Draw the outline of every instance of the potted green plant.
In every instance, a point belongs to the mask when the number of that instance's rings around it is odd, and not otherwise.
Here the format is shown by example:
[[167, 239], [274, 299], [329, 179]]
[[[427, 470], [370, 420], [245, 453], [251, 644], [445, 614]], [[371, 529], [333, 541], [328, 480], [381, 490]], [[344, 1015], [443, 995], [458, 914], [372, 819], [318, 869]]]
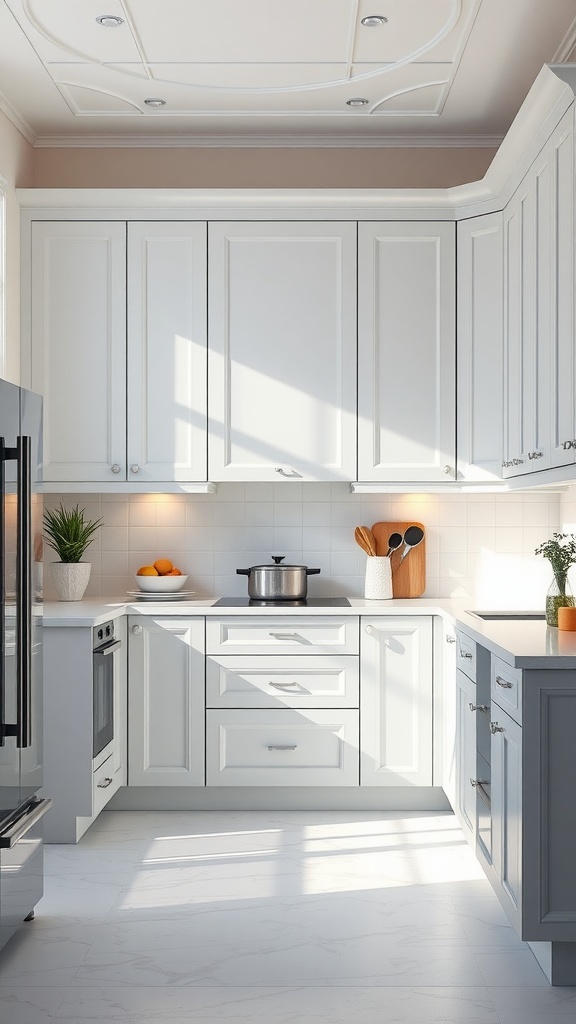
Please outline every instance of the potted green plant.
[[574, 600], [568, 581], [568, 572], [570, 568], [576, 561], [576, 539], [574, 535], [554, 532], [550, 539], [535, 549], [535, 554], [541, 554], [550, 561], [554, 577], [549, 589], [546, 599], [546, 621], [548, 625], [558, 626], [558, 608], [565, 606], [574, 607]]
[[88, 521], [85, 517], [85, 509], [79, 509], [78, 505], [71, 509], [66, 509], [61, 502], [58, 508], [44, 511], [44, 531], [47, 543], [58, 554], [60, 561], [51, 563], [52, 576], [59, 599], [63, 601], [80, 601], [88, 585], [91, 569], [91, 562], [81, 561], [86, 549], [92, 542], [96, 531], [102, 523], [102, 519]]

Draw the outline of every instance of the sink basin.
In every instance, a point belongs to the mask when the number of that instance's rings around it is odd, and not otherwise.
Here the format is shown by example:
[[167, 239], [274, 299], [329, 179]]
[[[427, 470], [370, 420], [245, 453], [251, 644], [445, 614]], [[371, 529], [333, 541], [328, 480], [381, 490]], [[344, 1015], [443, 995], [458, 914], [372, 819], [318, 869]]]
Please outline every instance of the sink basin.
[[485, 621], [541, 621], [545, 620], [545, 612], [535, 611], [480, 611], [468, 610], [468, 614], [472, 615]]

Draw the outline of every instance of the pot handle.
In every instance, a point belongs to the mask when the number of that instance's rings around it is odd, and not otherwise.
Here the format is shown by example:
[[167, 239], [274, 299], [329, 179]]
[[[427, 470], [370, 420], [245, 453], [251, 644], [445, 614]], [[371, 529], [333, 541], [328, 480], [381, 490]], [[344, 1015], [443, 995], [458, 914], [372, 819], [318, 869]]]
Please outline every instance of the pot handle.
[[318, 574], [322, 571], [321, 570], [320, 568], [307, 568], [306, 571], [306, 575]]
[[250, 569], [238, 569], [237, 568], [236, 573], [242, 575], [250, 576]]

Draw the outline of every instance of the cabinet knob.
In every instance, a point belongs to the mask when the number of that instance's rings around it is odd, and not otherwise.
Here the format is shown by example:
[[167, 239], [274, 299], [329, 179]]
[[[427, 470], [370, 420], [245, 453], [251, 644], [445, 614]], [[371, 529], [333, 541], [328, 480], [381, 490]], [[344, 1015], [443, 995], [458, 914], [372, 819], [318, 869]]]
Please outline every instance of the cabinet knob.
[[133, 635], [138, 635], [142, 634], [144, 628], [140, 625], [135, 625], [131, 627], [131, 631]]
[[111, 783], [112, 785], [113, 780], [111, 777], [106, 777], [101, 781], [97, 784], [97, 788], [107, 788]]
[[442, 470], [444, 474], [449, 475], [453, 475], [453, 468], [449, 465], [445, 465]]
[[543, 456], [543, 452], [535, 450], [529, 453], [528, 456], [529, 459], [532, 460], [541, 458]]
[[505, 731], [504, 727], [499, 726], [497, 722], [490, 722], [490, 730], [492, 734], [495, 734], [501, 732], [503, 733]]
[[131, 473], [136, 474], [138, 473], [140, 468], [137, 464], [133, 464], [130, 468], [131, 469]]
[[119, 464], [112, 464], [111, 469], [112, 473], [117, 474], [121, 473], [121, 468]]
[[473, 657], [472, 653], [468, 652], [464, 652], [460, 651], [460, 657], [464, 659], [468, 659], [472, 660]]
[[469, 708], [471, 712], [480, 711], [485, 712], [489, 710], [489, 706], [484, 704], [475, 704], [469, 701]]
[[452, 644], [456, 643], [456, 638], [450, 635], [446, 635], [446, 642]]
[[565, 450], [573, 449], [576, 448], [576, 440], [567, 440], [563, 442], [559, 446]]
[[370, 625], [366, 625], [365, 627], [365, 631], [368, 635], [372, 635], [376, 632], [374, 627]]

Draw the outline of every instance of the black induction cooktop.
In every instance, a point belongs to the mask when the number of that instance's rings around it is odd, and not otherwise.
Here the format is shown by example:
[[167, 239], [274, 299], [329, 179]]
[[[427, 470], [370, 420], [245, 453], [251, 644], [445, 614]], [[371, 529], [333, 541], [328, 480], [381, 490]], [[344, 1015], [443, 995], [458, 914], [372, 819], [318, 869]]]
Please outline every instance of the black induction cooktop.
[[300, 607], [351, 607], [349, 600], [344, 597], [312, 598], [308, 598], [301, 600], [258, 600], [245, 597], [223, 597], [216, 601], [213, 607], [273, 607], [277, 608]]

